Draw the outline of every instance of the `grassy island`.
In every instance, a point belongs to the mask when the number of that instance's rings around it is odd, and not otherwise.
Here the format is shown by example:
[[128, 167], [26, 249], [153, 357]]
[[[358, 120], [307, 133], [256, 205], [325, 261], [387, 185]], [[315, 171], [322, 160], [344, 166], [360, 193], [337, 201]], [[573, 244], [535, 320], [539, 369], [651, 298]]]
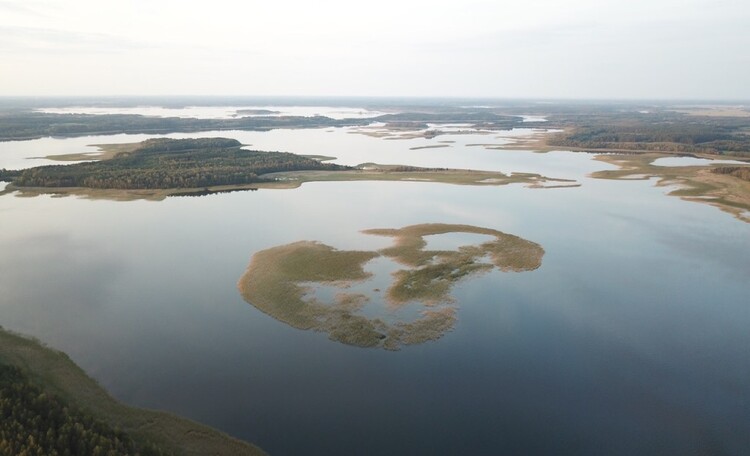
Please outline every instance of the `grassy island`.
[[256, 447], [203, 425], [166, 413], [128, 407], [116, 401], [63, 353], [46, 347], [34, 340], [0, 329], [0, 411], [3, 417], [0, 427], [0, 454], [61, 455], [70, 454], [85, 455], [89, 454], [138, 455], [239, 455], [258, 456], [266, 454]]
[[[367, 234], [392, 237], [395, 245], [380, 251], [342, 251], [317, 242], [303, 241], [271, 248], [256, 253], [238, 283], [238, 289], [246, 301], [265, 313], [298, 329], [326, 332], [330, 339], [350, 345], [397, 350], [402, 346], [422, 343], [439, 338], [452, 329], [456, 321], [456, 304], [450, 295], [451, 288], [460, 281], [495, 268], [505, 271], [528, 271], [539, 268], [544, 251], [538, 244], [496, 230], [465, 225], [437, 224], [421, 224], [398, 229], [376, 229], [363, 231]], [[385, 301], [392, 309], [412, 303], [422, 307], [417, 319], [388, 321], [363, 315], [360, 311], [370, 300], [369, 296], [348, 291], [352, 284], [366, 280], [371, 276], [364, 268], [366, 262], [381, 256], [391, 258], [405, 267], [393, 273], [393, 282], [385, 293]], [[457, 250], [426, 250], [425, 236], [449, 233], [484, 234], [495, 238], [482, 244], [462, 246]], [[324, 302], [311, 295], [316, 285], [334, 285], [339, 291], [332, 302]]]

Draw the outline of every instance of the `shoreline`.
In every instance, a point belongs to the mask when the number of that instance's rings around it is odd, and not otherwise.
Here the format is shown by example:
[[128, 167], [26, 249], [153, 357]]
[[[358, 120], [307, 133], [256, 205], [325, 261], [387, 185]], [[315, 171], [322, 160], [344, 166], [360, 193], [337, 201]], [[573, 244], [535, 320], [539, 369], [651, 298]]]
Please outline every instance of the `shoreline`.
[[[403, 182], [422, 182], [477, 186], [500, 186], [519, 183], [526, 184], [532, 188], [550, 188], [571, 187], [581, 185], [575, 180], [546, 177], [538, 174], [522, 173], [512, 173], [508, 175], [500, 172], [458, 169], [421, 169], [409, 170], [397, 165], [365, 164], [354, 170], [332, 171], [291, 171], [262, 175], [276, 180], [236, 185], [226, 185], [189, 188], [143, 189], [112, 189], [81, 187], [26, 187], [9, 184], [0, 192], [0, 196], [17, 192], [19, 197], [33, 197], [43, 195], [50, 195], [54, 197], [77, 196], [92, 199], [105, 199], [119, 201], [143, 200], [160, 201], [171, 196], [184, 196], [264, 189], [295, 189], [308, 182], [396, 181]], [[542, 185], [551, 182], [551, 186]]]
[[[711, 170], [728, 165], [721, 163], [693, 166], [657, 166], [652, 163], [659, 158], [671, 157], [675, 154], [650, 153], [646, 154], [627, 154], [597, 155], [594, 159], [617, 166], [617, 170], [605, 170], [594, 172], [590, 176], [598, 179], [621, 180], [649, 180], [656, 177], [656, 187], [676, 186], [677, 188], [666, 194], [688, 201], [712, 205], [746, 223], [750, 222], [750, 182], [730, 175], [715, 173]], [[750, 167], [749, 163], [743, 167]]]
[[230, 436], [216, 429], [167, 412], [131, 407], [116, 400], [100, 385], [90, 377], [64, 353], [49, 347], [34, 338], [16, 333], [0, 327], [0, 363], [19, 367], [35, 384], [44, 390], [60, 397], [72, 405], [91, 414], [114, 428], [118, 428], [140, 441], [153, 443], [176, 454], [191, 456], [201, 456], [206, 454], [260, 456], [267, 455], [263, 450], [252, 444]]

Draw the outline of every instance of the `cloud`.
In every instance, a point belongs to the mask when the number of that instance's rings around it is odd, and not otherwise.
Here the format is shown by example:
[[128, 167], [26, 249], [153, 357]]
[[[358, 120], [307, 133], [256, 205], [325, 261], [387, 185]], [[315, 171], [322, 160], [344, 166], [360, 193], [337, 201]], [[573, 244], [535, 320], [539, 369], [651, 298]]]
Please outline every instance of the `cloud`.
[[[32, 93], [41, 89], [63, 93], [88, 93], [95, 89], [137, 93], [175, 91], [195, 93], [240, 92], [311, 94], [435, 94], [513, 96], [645, 97], [686, 95], [690, 97], [747, 97], [750, 36], [746, 31], [750, 13], [747, 0], [595, 0], [504, 2], [473, 0], [462, 3], [386, 0], [365, 11], [343, 0], [323, 0], [321, 4], [293, 0], [241, 3], [231, 0], [186, 4], [177, 0], [156, 0], [106, 3], [93, 0], [0, 0], [0, 55], [5, 63], [0, 78], [3, 94]], [[147, 67], [149, 78], [141, 77]]]
[[21, 15], [34, 16], [45, 16], [44, 14], [39, 12], [37, 9], [33, 7], [34, 3], [30, 2], [21, 3], [12, 1], [0, 1], [0, 11]]
[[0, 53], [40, 53], [44, 54], [75, 53], [90, 54], [103, 53], [107, 54], [154, 47], [130, 39], [99, 33], [92, 33], [76, 32], [46, 28], [11, 26], [0, 25]]

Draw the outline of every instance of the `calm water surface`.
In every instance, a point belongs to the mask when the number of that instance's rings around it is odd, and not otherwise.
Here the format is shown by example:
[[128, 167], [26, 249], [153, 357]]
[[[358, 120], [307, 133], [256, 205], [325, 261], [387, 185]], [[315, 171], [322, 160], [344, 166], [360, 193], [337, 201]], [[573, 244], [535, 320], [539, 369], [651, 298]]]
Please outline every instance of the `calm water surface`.
[[[274, 455], [349, 454], [742, 454], [750, 445], [750, 309], [747, 302], [750, 272], [750, 226], [710, 206], [680, 201], [647, 181], [625, 182], [588, 179], [587, 173], [609, 167], [583, 154], [504, 151], [465, 146], [489, 139], [456, 134], [451, 148], [408, 150], [429, 140], [384, 141], [338, 129], [168, 135], [172, 137], [229, 136], [258, 148], [337, 156], [340, 163], [379, 162], [533, 172], [580, 180], [581, 188], [537, 190], [519, 186], [469, 187], [409, 182], [312, 183], [295, 190], [246, 192], [151, 202], [115, 202], [53, 197], [0, 197], [0, 325], [32, 335], [65, 352], [121, 400], [133, 405], [170, 410], [256, 443]], [[322, 334], [296, 330], [263, 314], [241, 299], [235, 285], [255, 251], [299, 240], [317, 240], [341, 249], [379, 249], [391, 239], [360, 234], [366, 228], [395, 228], [427, 222], [459, 223], [498, 229], [540, 243], [546, 250], [541, 269], [523, 273], [493, 272], [459, 284], [452, 293], [459, 303], [457, 328], [438, 341], [391, 352], [358, 348], [331, 342]], [[139, 141], [147, 134], [0, 143], [0, 168], [43, 163], [26, 157], [85, 151], [85, 144]]]
[[664, 158], [659, 158], [653, 161], [652, 164], [658, 166], [704, 166], [714, 164], [732, 164], [739, 165], [746, 164], [746, 162], [734, 160], [715, 160], [691, 157], [662, 157]]

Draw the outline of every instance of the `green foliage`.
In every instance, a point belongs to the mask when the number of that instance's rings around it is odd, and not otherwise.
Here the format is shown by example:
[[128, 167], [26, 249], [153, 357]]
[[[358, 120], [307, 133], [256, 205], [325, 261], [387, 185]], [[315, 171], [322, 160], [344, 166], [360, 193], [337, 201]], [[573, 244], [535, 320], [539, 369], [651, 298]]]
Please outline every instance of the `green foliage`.
[[128, 435], [112, 428], [83, 411], [71, 406], [57, 396], [46, 392], [32, 383], [20, 369], [14, 366], [0, 364], [0, 455], [55, 456], [78, 455], [107, 456], [133, 455], [150, 456], [159, 456], [169, 454], [151, 445], [138, 444]]
[[276, 172], [310, 170], [339, 170], [348, 168], [289, 153], [245, 150], [237, 140], [222, 138], [203, 138], [199, 139], [153, 139], [145, 141], [132, 152], [120, 154], [110, 160], [64, 165], [42, 166], [25, 170], [0, 173], [0, 177], [9, 176], [14, 185], [22, 187], [81, 187], [103, 189], [159, 189], [192, 188], [227, 185], [239, 185], [270, 181], [260, 175]]

